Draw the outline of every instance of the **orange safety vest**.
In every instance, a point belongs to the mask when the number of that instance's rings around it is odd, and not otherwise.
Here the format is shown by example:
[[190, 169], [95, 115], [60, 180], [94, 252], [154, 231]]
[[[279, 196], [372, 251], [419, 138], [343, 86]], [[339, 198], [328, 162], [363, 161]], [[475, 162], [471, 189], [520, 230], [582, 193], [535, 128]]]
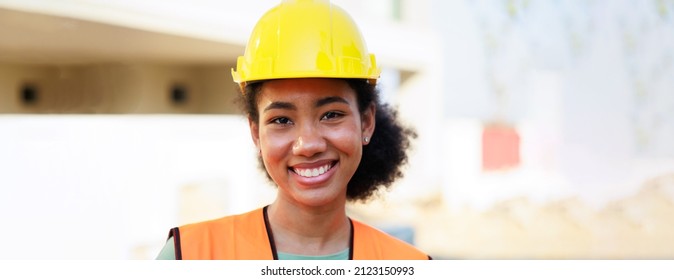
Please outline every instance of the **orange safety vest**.
[[[176, 259], [210, 259], [231, 260], [236, 259], [259, 260], [267, 260], [278, 259], [267, 216], [266, 207], [246, 213], [178, 227], [171, 229], [169, 237], [173, 237], [175, 249]], [[431, 258], [411, 245], [367, 225], [350, 219], [351, 223], [351, 237], [349, 259], [372, 260], [380, 260], [384, 259], [395, 260], [427, 260]]]

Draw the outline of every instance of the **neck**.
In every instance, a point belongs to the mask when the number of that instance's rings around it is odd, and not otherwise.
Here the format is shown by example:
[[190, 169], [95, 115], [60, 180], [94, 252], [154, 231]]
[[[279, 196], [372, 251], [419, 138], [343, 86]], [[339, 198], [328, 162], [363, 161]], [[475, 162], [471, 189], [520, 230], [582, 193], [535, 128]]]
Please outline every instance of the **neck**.
[[333, 207], [328, 206], [318, 207], [310, 207], [300, 206], [289, 203], [285, 203], [280, 198], [268, 207], [268, 214], [271, 230], [273, 234], [276, 247], [278, 251], [286, 253], [305, 255], [324, 255], [339, 252], [349, 247], [351, 227], [345, 212], [345, 206], [343, 203]]

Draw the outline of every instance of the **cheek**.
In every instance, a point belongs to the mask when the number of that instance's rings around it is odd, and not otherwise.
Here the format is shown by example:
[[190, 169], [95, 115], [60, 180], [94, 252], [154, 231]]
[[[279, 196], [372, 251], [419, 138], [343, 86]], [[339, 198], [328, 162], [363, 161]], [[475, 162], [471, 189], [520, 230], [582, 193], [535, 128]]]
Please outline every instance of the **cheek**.
[[328, 133], [330, 141], [337, 149], [346, 154], [360, 156], [362, 149], [362, 145], [359, 137], [360, 133], [356, 126], [350, 126], [339, 129], [330, 130]]
[[272, 164], [284, 158], [288, 151], [288, 147], [292, 147], [292, 140], [288, 137], [284, 135], [270, 134], [265, 131], [260, 131], [260, 147], [262, 155], [263, 160], [265, 163], [265, 165]]

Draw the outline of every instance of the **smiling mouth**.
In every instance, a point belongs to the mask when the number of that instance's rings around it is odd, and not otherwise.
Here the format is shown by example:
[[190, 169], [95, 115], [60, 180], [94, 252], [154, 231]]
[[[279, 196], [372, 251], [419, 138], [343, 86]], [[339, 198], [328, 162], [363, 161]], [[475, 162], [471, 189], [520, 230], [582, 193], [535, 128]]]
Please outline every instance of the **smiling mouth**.
[[291, 168], [292, 171], [302, 177], [310, 178], [319, 176], [329, 171], [335, 164], [335, 162], [331, 162], [329, 163], [324, 165], [317, 168]]

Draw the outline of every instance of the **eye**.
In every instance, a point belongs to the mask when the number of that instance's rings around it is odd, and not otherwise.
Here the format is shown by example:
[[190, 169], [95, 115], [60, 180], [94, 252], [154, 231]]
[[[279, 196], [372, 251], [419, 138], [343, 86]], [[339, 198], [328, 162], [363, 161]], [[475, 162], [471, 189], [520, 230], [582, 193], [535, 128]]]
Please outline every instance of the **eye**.
[[272, 119], [269, 123], [273, 124], [286, 125], [292, 124], [292, 122], [289, 118], [283, 117], [280, 117]]
[[344, 116], [344, 114], [339, 112], [333, 111], [328, 111], [322, 118], [322, 120], [329, 120], [339, 118], [343, 116]]

